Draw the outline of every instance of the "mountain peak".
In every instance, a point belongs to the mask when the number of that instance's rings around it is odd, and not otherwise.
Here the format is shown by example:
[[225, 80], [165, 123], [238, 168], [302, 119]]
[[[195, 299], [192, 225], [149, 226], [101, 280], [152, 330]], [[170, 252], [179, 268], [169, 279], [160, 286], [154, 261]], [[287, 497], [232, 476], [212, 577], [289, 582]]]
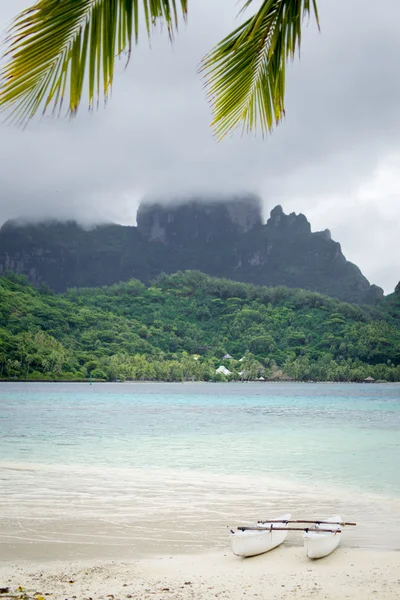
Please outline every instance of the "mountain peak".
[[235, 196], [229, 200], [220, 197], [190, 198], [185, 202], [164, 203], [147, 201], [140, 205], [137, 216], [137, 227], [106, 225], [89, 230], [80, 229], [75, 223], [60, 224], [52, 223], [24, 226], [4, 226], [0, 231], [0, 273], [10, 270], [25, 274], [35, 284], [46, 283], [59, 292], [71, 287], [100, 286], [135, 278], [147, 283], [160, 274], [188, 270], [199, 270], [209, 275], [262, 285], [297, 287], [319, 292], [353, 302], [374, 302], [384, 294], [380, 287], [371, 286], [358, 267], [347, 261], [341, 251], [340, 244], [332, 240], [329, 230], [312, 233], [310, 224], [304, 214], [285, 214], [281, 205], [273, 207], [266, 225], [262, 221], [262, 205], [257, 195]]
[[137, 228], [148, 241], [160, 242], [164, 244], [177, 243], [182, 245], [191, 240], [205, 234], [208, 241], [223, 234], [234, 235], [244, 234], [256, 225], [261, 225], [262, 211], [261, 200], [257, 196], [250, 195], [234, 198], [229, 201], [222, 198], [190, 199], [186, 202], [174, 203], [163, 203], [146, 201], [140, 204], [137, 215]]

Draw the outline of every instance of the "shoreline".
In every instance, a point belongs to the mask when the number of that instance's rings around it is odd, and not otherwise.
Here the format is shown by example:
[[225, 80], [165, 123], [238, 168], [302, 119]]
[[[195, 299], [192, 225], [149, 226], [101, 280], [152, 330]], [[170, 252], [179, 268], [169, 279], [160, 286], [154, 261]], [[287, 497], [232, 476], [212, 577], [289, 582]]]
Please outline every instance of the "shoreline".
[[283, 545], [267, 553], [247, 559], [236, 558], [228, 547], [217, 552], [185, 555], [171, 554], [132, 560], [116, 560], [26, 561], [14, 561], [0, 562], [0, 586], [9, 590], [3, 597], [23, 596], [25, 600], [38, 599], [39, 595], [46, 600], [65, 600], [71, 598], [108, 600], [130, 598], [140, 600], [161, 599], [186, 600], [208, 600], [212, 598], [231, 600], [270, 598], [276, 600], [296, 599], [303, 600], [311, 598], [329, 600], [342, 600], [346, 598], [357, 600], [396, 600], [400, 595], [400, 551], [382, 551], [341, 547], [326, 558], [312, 561], [306, 557], [303, 548]]
[[[121, 388], [76, 386], [45, 381], [54, 385], [3, 386], [6, 432], [14, 431], [9, 443], [4, 435], [7, 461], [0, 463], [0, 587], [9, 591], [0, 595], [9, 600], [210, 600], [398, 600], [400, 593], [400, 498], [395, 463], [398, 427], [392, 412], [380, 410], [379, 397], [389, 398], [397, 410], [398, 385], [363, 388], [340, 382], [337, 387], [323, 383], [315, 386], [247, 386], [203, 386], [197, 382], [163, 387], [159, 382], [129, 382]], [[345, 528], [339, 548], [328, 557], [312, 562], [305, 555], [301, 532], [290, 530], [285, 544], [265, 554], [243, 560], [231, 554], [228, 529], [291, 511], [293, 518], [324, 518], [335, 513], [358, 526]], [[254, 427], [262, 417], [266, 419], [266, 429]], [[292, 426], [280, 429], [282, 415]], [[297, 396], [296, 402], [275, 400]], [[364, 396], [373, 404], [363, 411], [365, 407]], [[312, 401], [320, 397], [315, 414]], [[379, 436], [374, 437], [372, 425], [376, 424]], [[379, 453], [382, 443], [389, 451]], [[332, 398], [339, 399], [332, 409]]]
[[93, 379], [92, 382], [88, 379], [0, 379], [0, 383], [73, 383], [98, 384], [117, 385], [128, 384], [205, 384], [209, 385], [238, 384], [257, 384], [261, 385], [270, 384], [332, 384], [373, 385], [400, 384], [400, 381], [385, 381], [377, 380], [373, 382], [367, 382], [362, 380], [358, 381], [348, 381], [312, 380], [308, 381], [300, 380], [267, 380], [263, 381], [251, 380], [238, 380], [216, 381], [192, 380], [183, 381], [145, 380], [113, 381], [99, 380]]
[[[0, 496], [1, 519], [0, 524], [0, 559], [49, 561], [56, 557], [60, 560], [102, 558], [121, 560], [154, 556], [160, 553], [175, 555], [222, 551], [229, 545], [228, 528], [253, 523], [260, 519], [267, 519], [285, 512], [291, 512], [293, 518], [320, 519], [332, 514], [340, 514], [346, 521], [357, 522], [357, 527], [346, 528], [342, 538], [342, 546], [348, 549], [389, 550], [399, 551], [400, 525], [397, 518], [400, 508], [400, 496], [324, 483], [295, 481], [278, 475], [225, 473], [171, 468], [147, 468], [117, 465], [60, 464], [9, 461], [0, 463], [1, 476], [4, 483]], [[290, 531], [285, 546], [296, 549], [303, 543], [299, 531]]]

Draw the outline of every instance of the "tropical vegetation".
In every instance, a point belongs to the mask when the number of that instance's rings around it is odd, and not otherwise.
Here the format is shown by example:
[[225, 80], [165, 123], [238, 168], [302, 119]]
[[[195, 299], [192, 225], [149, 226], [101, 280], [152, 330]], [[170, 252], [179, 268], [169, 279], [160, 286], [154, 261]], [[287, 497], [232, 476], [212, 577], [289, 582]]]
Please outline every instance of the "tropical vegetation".
[[[362, 381], [369, 377], [379, 380], [400, 381], [400, 293], [392, 294], [375, 306], [352, 305], [317, 293], [280, 287], [267, 288], [210, 277], [194, 270], [167, 276], [161, 275], [147, 287], [136, 280], [101, 288], [70, 289], [63, 294], [56, 294], [45, 285], [34, 289], [23, 276], [9, 273], [0, 278], [0, 377], [4, 379], [131, 380], [185, 381], [190, 380], [210, 381], [271, 379], [276, 380], [292, 379], [300, 381]], [[230, 372], [226, 375], [217, 371], [222, 366]]]
[[[11, 108], [12, 117], [24, 123], [41, 110], [60, 110], [64, 102], [68, 102], [68, 112], [75, 115], [85, 93], [90, 109], [97, 105], [101, 96], [107, 101], [113, 81], [116, 57], [125, 56], [128, 62], [134, 45], [138, 43], [140, 34], [144, 32], [149, 38], [155, 25], [163, 26], [172, 41], [182, 21], [188, 16], [188, 0], [38, 0], [35, 4], [18, 15], [11, 28], [7, 41], [6, 62], [0, 73], [0, 107]], [[218, 139], [239, 125], [250, 131], [257, 127], [263, 132], [270, 131], [284, 116], [285, 80], [286, 63], [300, 47], [303, 19], [312, 13], [318, 21], [316, 0], [258, 0], [243, 0], [240, 14], [254, 8], [254, 12], [226, 37], [203, 59], [200, 69], [205, 76], [208, 96], [214, 111], [213, 126]]]

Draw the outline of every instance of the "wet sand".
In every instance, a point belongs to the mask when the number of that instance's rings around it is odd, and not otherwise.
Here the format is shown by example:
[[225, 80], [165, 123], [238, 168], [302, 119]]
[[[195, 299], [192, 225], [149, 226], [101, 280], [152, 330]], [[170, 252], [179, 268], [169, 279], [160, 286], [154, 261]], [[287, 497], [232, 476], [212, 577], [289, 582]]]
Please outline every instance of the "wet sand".
[[[328, 488], [321, 485], [301, 485], [290, 482], [252, 476], [220, 476], [197, 472], [157, 470], [67, 468], [33, 465], [28, 469], [4, 464], [0, 472], [0, 560], [52, 560], [55, 552], [59, 560], [113, 559], [126, 560], [169, 554], [189, 554], [223, 550], [227, 544], [227, 528], [291, 512], [293, 518], [322, 518], [339, 513], [343, 519], [356, 522], [358, 527], [344, 529], [342, 537], [342, 546], [378, 549], [400, 549], [400, 498]], [[301, 545], [301, 533], [290, 532], [287, 541], [288, 545]]]

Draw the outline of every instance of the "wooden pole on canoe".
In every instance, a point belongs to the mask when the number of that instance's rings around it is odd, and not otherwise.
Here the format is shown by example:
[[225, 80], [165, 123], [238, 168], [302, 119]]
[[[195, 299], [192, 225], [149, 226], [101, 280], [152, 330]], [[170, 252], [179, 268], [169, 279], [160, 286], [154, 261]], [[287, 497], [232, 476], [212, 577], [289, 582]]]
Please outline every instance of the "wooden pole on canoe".
[[317, 520], [311, 521], [313, 520], [270, 520], [266, 519], [262, 521], [258, 521], [258, 523], [294, 523], [317, 524], [332, 525], [349, 526], [356, 526], [356, 523], [352, 522], [336, 522]]
[[275, 531], [306, 531], [306, 532], [310, 531], [318, 533], [341, 533], [341, 529], [314, 529], [307, 527], [257, 527], [251, 526], [247, 527], [243, 526], [244, 527], [237, 527], [238, 531], [270, 531], [268, 532]]

